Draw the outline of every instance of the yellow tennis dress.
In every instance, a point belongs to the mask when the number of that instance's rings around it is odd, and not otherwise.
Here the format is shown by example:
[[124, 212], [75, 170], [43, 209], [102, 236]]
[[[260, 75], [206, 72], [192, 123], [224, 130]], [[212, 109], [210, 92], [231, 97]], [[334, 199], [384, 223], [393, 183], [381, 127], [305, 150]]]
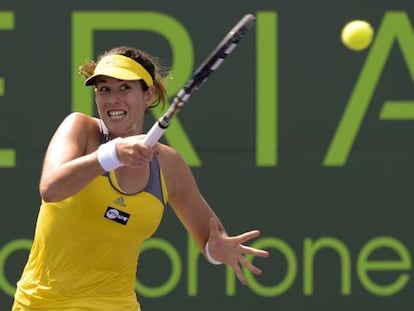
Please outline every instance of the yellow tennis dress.
[[139, 311], [140, 307], [135, 294], [136, 273], [141, 244], [154, 233], [159, 226], [167, 199], [167, 194], [163, 176], [156, 157], [151, 163], [151, 174], [145, 190], [132, 196], [121, 192], [113, 172], [98, 177], [80, 192], [62, 201], [54, 203], [42, 202], [37, 222], [34, 240], [29, 258], [17, 287], [13, 311], [53, 310], [80, 311], [86, 310], [115, 311]]

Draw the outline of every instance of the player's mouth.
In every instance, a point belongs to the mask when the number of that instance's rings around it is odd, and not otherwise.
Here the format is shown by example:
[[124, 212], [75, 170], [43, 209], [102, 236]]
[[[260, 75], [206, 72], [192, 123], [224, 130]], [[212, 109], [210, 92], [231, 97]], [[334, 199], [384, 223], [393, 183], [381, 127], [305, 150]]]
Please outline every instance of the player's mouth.
[[127, 114], [126, 111], [122, 110], [111, 110], [107, 112], [108, 116], [112, 119], [118, 119], [122, 118]]

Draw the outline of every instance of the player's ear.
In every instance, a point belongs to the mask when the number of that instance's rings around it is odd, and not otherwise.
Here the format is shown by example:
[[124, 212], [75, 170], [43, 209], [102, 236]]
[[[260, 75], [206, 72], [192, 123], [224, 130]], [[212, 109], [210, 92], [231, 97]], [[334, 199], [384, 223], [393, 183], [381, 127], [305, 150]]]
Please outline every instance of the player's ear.
[[147, 110], [148, 109], [152, 106], [156, 98], [156, 89], [154, 86], [150, 86], [145, 92], [144, 95], [144, 99]]
[[156, 95], [157, 89], [153, 86], [151, 86], [145, 91], [144, 96], [145, 107], [145, 111], [148, 112], [151, 107], [153, 107], [154, 103], [156, 99]]

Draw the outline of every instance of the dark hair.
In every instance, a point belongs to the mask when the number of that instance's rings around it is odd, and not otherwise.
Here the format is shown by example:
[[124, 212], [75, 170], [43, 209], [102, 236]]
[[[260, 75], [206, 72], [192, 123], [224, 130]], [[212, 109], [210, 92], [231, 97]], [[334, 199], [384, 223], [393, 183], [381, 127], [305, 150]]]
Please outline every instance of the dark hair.
[[[150, 108], [156, 107], [160, 102], [165, 103], [167, 99], [166, 79], [170, 77], [170, 72], [167, 67], [165, 67], [160, 59], [139, 49], [126, 46], [119, 46], [111, 49], [100, 54], [96, 62], [94, 61], [87, 62], [79, 67], [79, 74], [86, 79], [93, 75], [96, 65], [102, 57], [110, 55], [122, 55], [131, 58], [143, 66], [151, 76], [154, 82], [154, 86], [156, 90], [157, 97]], [[140, 80], [142, 87], [144, 91], [148, 90], [148, 85], [142, 80]]]

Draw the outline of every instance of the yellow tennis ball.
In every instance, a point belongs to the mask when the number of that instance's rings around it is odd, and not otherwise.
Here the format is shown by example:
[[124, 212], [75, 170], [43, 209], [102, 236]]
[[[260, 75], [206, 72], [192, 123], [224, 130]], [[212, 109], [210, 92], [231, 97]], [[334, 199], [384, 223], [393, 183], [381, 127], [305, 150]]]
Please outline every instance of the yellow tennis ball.
[[347, 23], [342, 30], [341, 39], [344, 45], [350, 49], [357, 51], [365, 50], [371, 43], [374, 35], [374, 31], [371, 25], [367, 21], [361, 20], [354, 20]]

